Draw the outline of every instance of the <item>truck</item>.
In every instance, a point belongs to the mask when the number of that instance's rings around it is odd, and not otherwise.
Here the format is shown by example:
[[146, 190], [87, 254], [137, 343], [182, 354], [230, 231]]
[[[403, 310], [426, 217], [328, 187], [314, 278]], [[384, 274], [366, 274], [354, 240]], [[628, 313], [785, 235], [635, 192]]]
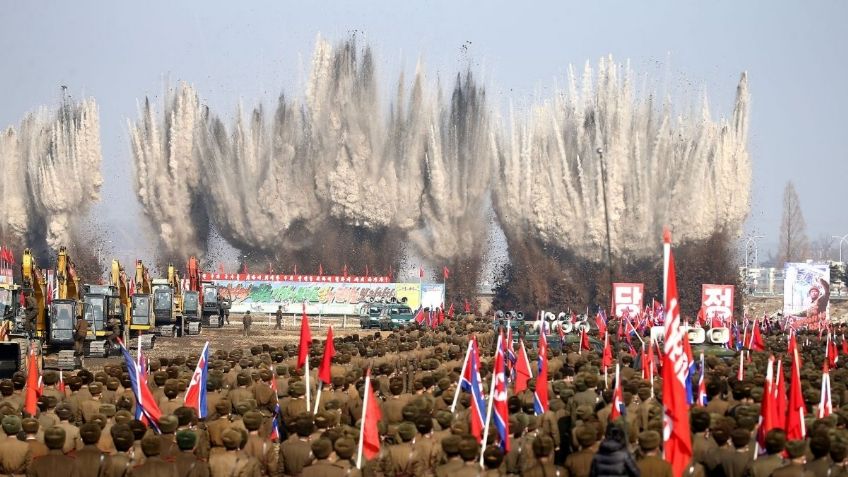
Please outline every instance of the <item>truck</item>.
[[183, 308], [183, 296], [178, 273], [173, 265], [169, 263], [167, 278], [154, 279], [152, 283], [153, 307], [155, 334], [159, 336], [181, 336], [185, 327]]
[[391, 330], [403, 328], [414, 319], [414, 311], [404, 302], [391, 301], [387, 303], [381, 302], [369, 302], [363, 303], [360, 307], [360, 328], [367, 329], [377, 328], [381, 330]]

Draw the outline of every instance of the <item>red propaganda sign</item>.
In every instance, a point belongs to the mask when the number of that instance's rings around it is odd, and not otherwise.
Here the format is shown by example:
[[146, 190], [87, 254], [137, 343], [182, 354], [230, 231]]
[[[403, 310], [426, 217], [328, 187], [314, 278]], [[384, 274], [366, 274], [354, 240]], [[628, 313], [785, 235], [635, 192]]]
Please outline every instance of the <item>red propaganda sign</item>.
[[640, 283], [613, 283], [613, 294], [612, 307], [615, 317], [621, 317], [626, 313], [631, 317], [635, 317], [641, 312], [643, 304], [644, 284]]
[[704, 313], [704, 317], [707, 323], [712, 323], [715, 319], [719, 320], [723, 323], [727, 323], [732, 319], [734, 302], [734, 285], [702, 284], [702, 301], [701, 305]]

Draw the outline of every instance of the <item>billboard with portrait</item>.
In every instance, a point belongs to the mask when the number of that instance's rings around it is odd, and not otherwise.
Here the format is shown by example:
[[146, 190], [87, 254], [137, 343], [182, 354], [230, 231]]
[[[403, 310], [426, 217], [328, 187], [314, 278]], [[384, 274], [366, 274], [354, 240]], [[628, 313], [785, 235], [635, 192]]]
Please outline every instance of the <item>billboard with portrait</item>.
[[817, 329], [826, 323], [828, 318], [830, 289], [830, 269], [827, 264], [805, 263], [786, 263], [784, 269], [784, 314], [788, 323], [797, 328]]

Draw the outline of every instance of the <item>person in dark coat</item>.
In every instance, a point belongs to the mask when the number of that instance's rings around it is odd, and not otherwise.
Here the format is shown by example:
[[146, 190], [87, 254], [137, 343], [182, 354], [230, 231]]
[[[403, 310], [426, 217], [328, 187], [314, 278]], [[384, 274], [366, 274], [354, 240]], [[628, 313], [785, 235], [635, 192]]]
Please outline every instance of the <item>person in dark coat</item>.
[[641, 477], [640, 471], [633, 457], [628, 450], [624, 431], [618, 425], [609, 425], [606, 430], [605, 437], [601, 443], [597, 453], [593, 458], [590, 470], [589, 477]]

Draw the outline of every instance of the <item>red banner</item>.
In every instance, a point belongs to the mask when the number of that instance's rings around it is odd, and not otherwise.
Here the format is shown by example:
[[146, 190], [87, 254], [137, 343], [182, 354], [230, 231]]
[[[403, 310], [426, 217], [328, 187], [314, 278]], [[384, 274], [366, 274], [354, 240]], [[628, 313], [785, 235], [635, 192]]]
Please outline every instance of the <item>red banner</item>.
[[636, 316], [641, 312], [643, 305], [644, 284], [640, 283], [613, 283], [613, 287], [612, 308], [614, 316], [621, 317], [626, 311], [631, 318]]
[[201, 273], [201, 280], [208, 281], [214, 280], [253, 281], [296, 282], [319, 283], [391, 283], [391, 279], [387, 276], [349, 276], [305, 275], [265, 274], [258, 274], [242, 273], [236, 274], [214, 273]]
[[702, 300], [701, 305], [704, 313], [704, 317], [707, 323], [713, 323], [713, 320], [717, 320], [724, 324], [729, 323], [733, 316], [734, 296], [735, 287], [731, 285], [702, 284]]

